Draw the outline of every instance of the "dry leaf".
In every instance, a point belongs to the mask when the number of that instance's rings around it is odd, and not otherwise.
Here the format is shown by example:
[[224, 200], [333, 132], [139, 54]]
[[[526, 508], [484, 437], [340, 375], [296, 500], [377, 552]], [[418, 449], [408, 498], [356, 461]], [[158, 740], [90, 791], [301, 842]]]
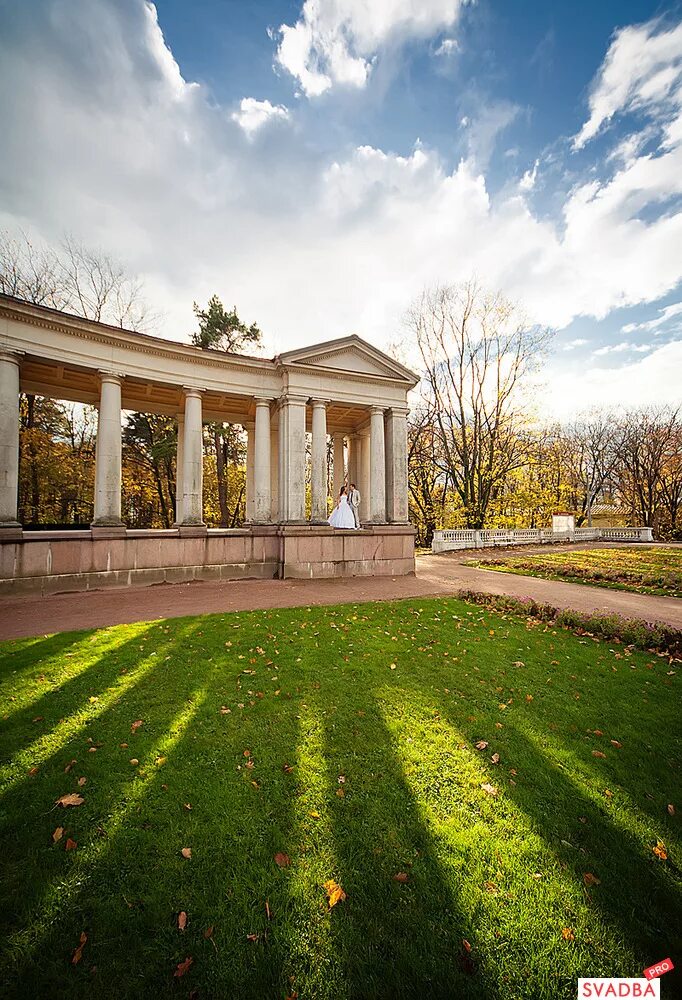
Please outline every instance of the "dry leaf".
[[58, 826], [53, 833], [52, 836], [53, 843], [57, 843], [62, 837], [64, 833], [64, 827]]
[[178, 916], [177, 924], [180, 931], [183, 933], [187, 925], [187, 916], [186, 911], [181, 911]]
[[583, 880], [585, 885], [589, 887], [590, 886], [602, 884], [601, 883], [600, 879], [593, 874], [586, 871], [583, 876]]
[[409, 877], [407, 873], [402, 872], [398, 872], [392, 877], [393, 881], [401, 883], [406, 883]]
[[667, 811], [669, 815], [674, 816], [675, 814], [675, 809], [674, 805], [671, 803], [667, 805]]
[[531, 703], [534, 699], [533, 695], [529, 694], [528, 693], [525, 697], [527, 702]]
[[345, 792], [343, 788], [337, 788], [336, 793], [337, 797], [345, 797]]
[[66, 765], [64, 769], [64, 773], [68, 773], [77, 762], [77, 760], [73, 759]]
[[185, 975], [193, 963], [193, 959], [191, 956], [186, 958], [183, 962], [179, 963], [174, 973], [174, 977], [179, 978]]
[[598, 750], [592, 750], [592, 755], [598, 758], [605, 759], [606, 759], [606, 754]]
[[573, 930], [569, 928], [565, 927], [566, 928], [562, 928], [562, 936], [563, 940], [568, 941], [575, 941], [575, 936]]
[[65, 850], [68, 851], [75, 850], [77, 847], [77, 842], [70, 838], [67, 838], [65, 845]]
[[283, 852], [279, 852], [274, 855], [274, 860], [277, 865], [281, 868], [289, 867], [291, 863], [291, 860], [287, 854]]
[[209, 939], [213, 937], [214, 927], [215, 926], [211, 925], [203, 932], [203, 936], [205, 939]]
[[98, 747], [93, 746], [88, 748], [88, 752], [90, 753], [97, 752]]
[[498, 789], [490, 783], [483, 783], [480, 787], [488, 794], [492, 796], [498, 796]]
[[329, 909], [333, 908], [338, 903], [346, 899], [346, 894], [339, 884], [335, 880], [331, 879], [324, 883], [324, 888], [328, 898]]
[[83, 949], [87, 941], [87, 936], [85, 932], [81, 932], [79, 944], [74, 951], [72, 958], [72, 964], [77, 964], [81, 961]]
[[143, 724], [143, 720], [140, 719], [133, 722], [131, 726], [131, 732], [134, 734]]
[[312, 818], [316, 819], [320, 819], [321, 817], [319, 812], [313, 810], [309, 812], [309, 816]]
[[182, 858], [189, 859], [192, 857], [192, 849], [188, 847], [184, 847], [181, 851]]
[[499, 764], [500, 758], [500, 757], [499, 753], [494, 753], [491, 758], [491, 762], [495, 765]]
[[257, 933], [251, 933], [246, 935], [246, 937], [247, 941], [252, 942], [257, 942], [261, 936]]
[[483, 740], [481, 740], [475, 744], [475, 748], [481, 751], [485, 750], [488, 746], [488, 742]]
[[37, 766], [33, 766], [28, 772], [28, 776], [34, 776], [38, 773], [39, 769]]
[[160, 766], [164, 764], [166, 762], [167, 758], [164, 756], [160, 756], [155, 761], [156, 765]]
[[245, 749], [243, 752], [243, 756], [247, 758], [248, 758], [251, 756], [251, 752], [249, 749]]
[[470, 943], [467, 939], [463, 938], [462, 940], [462, 944], [467, 953], [471, 953], [472, 949], [472, 947]]
[[186, 804], [185, 802], [183, 808], [188, 811], [191, 811], [192, 807], [190, 803], [188, 801]]
[[291, 773], [293, 770], [293, 766], [285, 762], [283, 765], [283, 771], [286, 773]]
[[42, 721], [44, 721], [44, 717], [42, 716], [38, 716], [32, 719], [34, 723]]
[[128, 748], [128, 743], [126, 742], [124, 742], [119, 744], [120, 748]]
[[652, 848], [654, 854], [662, 860], [667, 860], [667, 850], [664, 843], [658, 839], [656, 846]]
[[610, 740], [611, 745], [618, 749], [622, 748], [622, 743], [616, 740], [612, 739], [613, 740]]
[[76, 807], [83, 804], [84, 800], [81, 796], [76, 793], [69, 793], [62, 796], [56, 800], [56, 804], [65, 807]]
[[593, 729], [593, 734], [597, 736], [603, 736], [603, 732], [601, 730], [597, 729], [595, 729], [594, 731]]
[[86, 783], [88, 778], [84, 777], [80, 777], [82, 778], [79, 778], [77, 784], [78, 782], [79, 787], [83, 787]]
[[129, 762], [132, 766], [136, 766], [139, 764], [139, 760], [136, 758], [132, 758]]

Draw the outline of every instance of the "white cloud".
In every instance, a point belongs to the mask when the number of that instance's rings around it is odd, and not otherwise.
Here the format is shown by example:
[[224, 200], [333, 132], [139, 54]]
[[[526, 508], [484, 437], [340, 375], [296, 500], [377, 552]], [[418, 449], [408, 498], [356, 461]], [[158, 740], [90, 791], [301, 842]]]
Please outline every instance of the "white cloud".
[[523, 175], [519, 183], [520, 190], [527, 191], [534, 189], [539, 165], [539, 159], [536, 159], [533, 166], [532, 170], [527, 170]]
[[648, 344], [636, 345], [629, 342], [622, 342], [612, 345], [605, 345], [597, 349], [593, 353], [594, 357], [602, 356], [613, 353], [622, 353], [626, 352], [633, 353], [645, 353], [651, 350], [653, 346]]
[[660, 112], [668, 103], [679, 109], [682, 98], [682, 90], [675, 88], [682, 79], [682, 24], [666, 29], [657, 18], [645, 24], [625, 27], [616, 32], [594, 85], [589, 100], [590, 116], [573, 140], [574, 149], [580, 149], [591, 139], [619, 112], [653, 108]]
[[466, 0], [338, 0], [305, 0], [298, 19], [293, 26], [283, 24], [279, 30], [280, 40], [276, 56], [278, 64], [296, 79], [307, 97], [317, 97], [337, 84], [361, 88], [365, 86], [371, 72], [373, 60], [382, 47], [411, 38], [429, 38], [443, 30], [450, 29], [456, 23], [461, 7]]
[[459, 51], [460, 47], [456, 38], [444, 38], [435, 53], [436, 56], [449, 56]]
[[661, 332], [660, 328], [676, 317], [682, 317], [682, 302], [678, 302], [659, 309], [659, 315], [653, 319], [642, 323], [630, 323], [622, 327], [622, 332], [628, 334], [639, 330], [646, 331], [653, 331], [655, 336], [659, 336]]
[[562, 345], [562, 350], [567, 351], [573, 350], [586, 345], [588, 342], [588, 340], [584, 338], [577, 338]]
[[259, 101], [253, 98], [243, 98], [240, 103], [239, 111], [232, 114], [231, 118], [240, 125], [249, 138], [253, 137], [262, 126], [271, 121], [286, 121], [290, 119], [290, 111], [283, 105], [274, 105], [268, 100]]

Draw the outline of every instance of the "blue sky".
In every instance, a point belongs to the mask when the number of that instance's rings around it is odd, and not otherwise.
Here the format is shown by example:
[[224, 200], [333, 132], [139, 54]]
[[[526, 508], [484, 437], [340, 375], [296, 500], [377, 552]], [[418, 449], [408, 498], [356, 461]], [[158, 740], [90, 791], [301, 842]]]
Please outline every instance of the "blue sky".
[[29, 5], [0, 4], [0, 87], [13, 98], [0, 106], [0, 132], [7, 140], [0, 167], [0, 224], [52, 242], [67, 232], [117, 255], [142, 277], [165, 336], [183, 340], [192, 328], [192, 302], [216, 293], [263, 327], [273, 352], [354, 331], [384, 348], [401, 339], [401, 316], [424, 285], [474, 276], [522, 301], [532, 318], [558, 331], [548, 371], [547, 410], [563, 414], [593, 403], [679, 401], [682, 346], [682, 3], [468, 0], [248, 0], [48, 0], [35, 0]]

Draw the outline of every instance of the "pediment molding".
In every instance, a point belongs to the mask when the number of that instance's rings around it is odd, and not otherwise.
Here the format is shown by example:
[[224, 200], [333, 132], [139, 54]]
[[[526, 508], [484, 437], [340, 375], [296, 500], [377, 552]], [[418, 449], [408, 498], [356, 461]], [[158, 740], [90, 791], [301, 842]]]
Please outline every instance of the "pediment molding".
[[344, 375], [364, 380], [388, 382], [411, 387], [418, 382], [418, 377], [398, 362], [355, 335], [285, 353], [278, 356], [275, 360], [281, 368], [312, 370], [319, 370], [326, 375]]

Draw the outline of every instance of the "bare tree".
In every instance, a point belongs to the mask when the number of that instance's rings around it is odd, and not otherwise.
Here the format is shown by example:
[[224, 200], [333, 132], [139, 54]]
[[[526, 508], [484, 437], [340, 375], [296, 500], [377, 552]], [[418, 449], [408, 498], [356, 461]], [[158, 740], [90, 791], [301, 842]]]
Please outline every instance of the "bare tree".
[[407, 313], [406, 324], [418, 347], [424, 367], [424, 388], [433, 410], [450, 482], [461, 500], [469, 528], [479, 528], [484, 525], [491, 498], [509, 474], [525, 462], [520, 432], [528, 421], [529, 405], [524, 393], [528, 378], [536, 369], [550, 337], [550, 331], [530, 324], [517, 306], [498, 293], [490, 295], [474, 281], [455, 286], [440, 286], [426, 290]]
[[586, 521], [588, 526], [592, 527], [592, 507], [612, 476], [618, 460], [618, 443], [619, 433], [618, 422], [612, 413], [594, 410], [579, 417], [565, 428], [563, 433], [564, 459], [569, 483], [574, 496], [575, 509], [579, 511], [578, 524], [582, 525]]
[[621, 423], [618, 450], [620, 490], [633, 515], [639, 519], [644, 526], [656, 527], [657, 516], [664, 498], [664, 485], [667, 470], [676, 459], [679, 446], [679, 409], [650, 407], [629, 412]]
[[0, 235], [0, 292], [34, 303], [74, 313], [88, 319], [99, 321], [138, 331], [153, 329], [157, 321], [144, 302], [141, 282], [129, 275], [122, 264], [103, 252], [88, 248], [69, 235], [56, 247], [35, 243], [23, 232], [14, 235], [4, 230]]

